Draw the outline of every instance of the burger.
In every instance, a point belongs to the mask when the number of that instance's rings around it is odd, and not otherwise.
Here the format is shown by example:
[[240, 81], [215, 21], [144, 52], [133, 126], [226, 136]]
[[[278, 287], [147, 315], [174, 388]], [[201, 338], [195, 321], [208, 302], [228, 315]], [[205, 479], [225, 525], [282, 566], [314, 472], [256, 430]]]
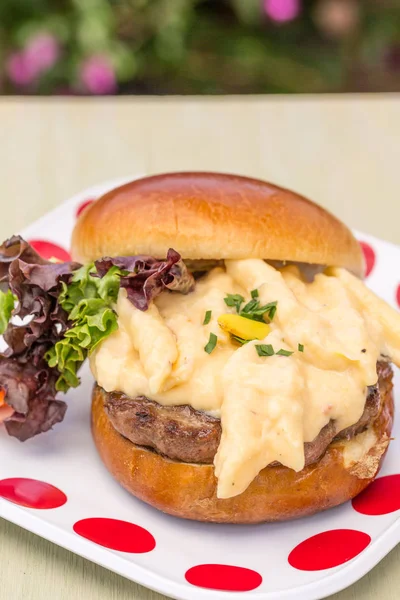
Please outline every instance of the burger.
[[346, 226], [325, 210], [296, 193], [255, 179], [221, 173], [169, 173], [133, 181], [106, 194], [83, 211], [72, 233], [72, 263], [45, 261], [21, 238], [13, 236], [0, 247], [0, 278], [4, 289], [0, 297], [0, 322], [7, 347], [0, 358], [3, 422], [9, 434], [23, 440], [50, 429], [64, 417], [66, 404], [55, 395], [79, 384], [78, 370], [87, 357], [96, 382], [92, 394], [92, 435], [100, 456], [113, 476], [134, 496], [170, 515], [207, 522], [252, 523], [293, 519], [333, 507], [355, 497], [376, 477], [390, 441], [393, 418], [392, 362], [400, 367], [400, 315], [363, 284], [364, 264], [360, 245]]

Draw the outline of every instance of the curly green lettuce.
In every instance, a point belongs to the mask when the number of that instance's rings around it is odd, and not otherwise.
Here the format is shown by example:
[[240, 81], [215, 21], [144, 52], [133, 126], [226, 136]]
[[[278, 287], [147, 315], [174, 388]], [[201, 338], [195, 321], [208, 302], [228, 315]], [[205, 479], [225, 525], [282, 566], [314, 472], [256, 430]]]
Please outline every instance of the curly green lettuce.
[[65, 392], [71, 387], [77, 387], [80, 382], [77, 374], [82, 364], [85, 360], [101, 342], [105, 338], [118, 328], [117, 317], [111, 305], [116, 301], [120, 285], [120, 278], [121, 270], [114, 266], [101, 279], [92, 275], [97, 273], [93, 263], [82, 267], [73, 273], [71, 281], [68, 285], [62, 282], [62, 290], [57, 301], [68, 314], [68, 318], [72, 324], [61, 339], [46, 353], [45, 358], [51, 368], [56, 367], [60, 374], [56, 383], [56, 390]]
[[0, 290], [0, 336], [4, 333], [7, 327], [10, 320], [11, 316], [14, 306], [14, 296], [10, 289], [6, 291], [8, 292], [4, 292]]

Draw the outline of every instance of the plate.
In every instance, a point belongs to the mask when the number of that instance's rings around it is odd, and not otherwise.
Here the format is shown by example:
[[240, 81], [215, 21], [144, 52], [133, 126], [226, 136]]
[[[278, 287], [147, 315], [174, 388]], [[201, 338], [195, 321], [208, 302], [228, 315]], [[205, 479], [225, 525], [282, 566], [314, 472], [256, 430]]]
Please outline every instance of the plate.
[[[90, 396], [92, 379], [87, 364], [82, 371], [82, 386], [67, 393], [68, 409], [65, 420], [52, 431], [22, 443], [0, 431], [0, 453], [8, 459], [0, 464], [0, 516], [113, 571], [170, 597], [182, 600], [217, 600], [244, 597], [266, 600], [286, 599], [309, 600], [325, 597], [349, 586], [377, 564], [400, 540], [400, 440], [395, 437], [400, 426], [395, 422], [394, 436], [383, 468], [377, 480], [359, 500], [311, 517], [287, 523], [244, 526], [205, 524], [180, 520], [163, 514], [135, 499], [114, 481], [98, 458], [90, 433]], [[127, 179], [109, 182], [86, 189], [21, 232], [45, 256], [66, 258], [71, 232], [77, 215], [84, 205]], [[400, 264], [400, 248], [367, 235], [355, 232], [362, 244], [368, 265], [367, 284], [393, 306], [400, 305], [400, 275], [394, 268]], [[400, 383], [396, 372], [396, 395]]]

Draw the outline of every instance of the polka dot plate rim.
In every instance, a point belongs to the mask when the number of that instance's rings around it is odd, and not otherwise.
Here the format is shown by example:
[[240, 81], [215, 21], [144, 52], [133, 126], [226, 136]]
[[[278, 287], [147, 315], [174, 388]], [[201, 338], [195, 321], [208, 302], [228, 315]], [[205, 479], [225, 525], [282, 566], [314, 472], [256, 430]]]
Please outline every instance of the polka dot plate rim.
[[[82, 386], [68, 393], [68, 409], [65, 420], [51, 432], [22, 444], [0, 432], [0, 451], [9, 457], [8, 463], [0, 468], [0, 516], [115, 572], [165, 595], [182, 600], [213, 600], [252, 597], [262, 600], [288, 599], [311, 600], [328, 596], [352, 584], [374, 567], [400, 540], [400, 508], [390, 502], [377, 504], [376, 493], [325, 513], [288, 523], [252, 526], [213, 525], [180, 520], [163, 514], [130, 497], [110, 476], [99, 459], [92, 443], [89, 424], [91, 376], [86, 365], [82, 374]], [[69, 248], [70, 234], [77, 215], [83, 206], [106, 191], [134, 178], [130, 176], [89, 187], [20, 232], [25, 238], [43, 242], [42, 251], [55, 252], [59, 246], [62, 257]], [[366, 234], [355, 232], [362, 244], [368, 263], [368, 284], [395, 307], [400, 301], [400, 273], [396, 274], [392, 266], [400, 260], [400, 248]], [[334, 556], [330, 564], [312, 562], [316, 547], [325, 540], [342, 538], [354, 540], [353, 551], [340, 557], [342, 564], [330, 566], [338, 561]], [[400, 475], [400, 442], [396, 438], [392, 443], [379, 478]], [[399, 484], [396, 478], [386, 478], [376, 489], [386, 489]], [[126, 531], [133, 532], [133, 543], [120, 542]], [[397, 372], [395, 388], [397, 395], [400, 381]], [[36, 480], [31, 489], [25, 480]], [[15, 478], [14, 484], [3, 482]], [[40, 481], [50, 485], [41, 488]], [[395, 421], [394, 437], [398, 429]]]

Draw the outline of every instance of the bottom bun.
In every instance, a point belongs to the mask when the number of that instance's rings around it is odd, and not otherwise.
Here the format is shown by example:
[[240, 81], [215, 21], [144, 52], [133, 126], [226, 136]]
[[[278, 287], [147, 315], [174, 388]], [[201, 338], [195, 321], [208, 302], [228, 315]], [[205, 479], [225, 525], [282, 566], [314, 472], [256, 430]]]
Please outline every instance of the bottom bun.
[[212, 465], [189, 464], [173, 461], [145, 448], [137, 446], [119, 434], [111, 424], [103, 406], [106, 393], [99, 386], [94, 387], [92, 401], [92, 433], [99, 453], [109, 471], [128, 491], [138, 498], [164, 512], [182, 518], [208, 522], [231, 523], [253, 523], [281, 521], [302, 517], [339, 505], [359, 494], [376, 477], [389, 443], [393, 418], [393, 404], [392, 387], [389, 379], [388, 385], [381, 384], [382, 406], [380, 414], [367, 430], [350, 440], [332, 443], [319, 461], [298, 472], [282, 466], [267, 467], [261, 471], [243, 494], [229, 499], [218, 499], [216, 495], [217, 482]]

